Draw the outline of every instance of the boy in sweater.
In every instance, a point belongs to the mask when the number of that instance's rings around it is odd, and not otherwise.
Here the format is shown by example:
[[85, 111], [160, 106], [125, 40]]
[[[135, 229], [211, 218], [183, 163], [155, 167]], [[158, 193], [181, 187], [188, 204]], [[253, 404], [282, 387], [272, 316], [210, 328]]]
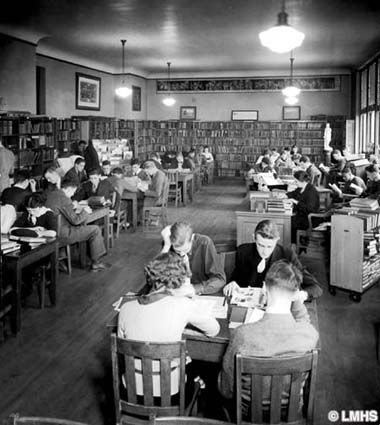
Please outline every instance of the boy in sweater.
[[[310, 323], [310, 319], [302, 300], [299, 289], [302, 279], [302, 274], [294, 264], [285, 260], [279, 260], [270, 267], [266, 276], [265, 285], [267, 293], [267, 306], [264, 316], [259, 321], [239, 326], [235, 331], [231, 339], [223, 359], [220, 390], [223, 396], [230, 399], [234, 396], [235, 356], [238, 353], [243, 355], [264, 357], [287, 356], [312, 350], [318, 342], [318, 333]], [[243, 383], [243, 398], [250, 401], [250, 383]], [[269, 403], [270, 395], [270, 386], [268, 382], [268, 387], [264, 389], [264, 396], [263, 403]], [[284, 402], [288, 401], [289, 395], [289, 387], [283, 393]]]

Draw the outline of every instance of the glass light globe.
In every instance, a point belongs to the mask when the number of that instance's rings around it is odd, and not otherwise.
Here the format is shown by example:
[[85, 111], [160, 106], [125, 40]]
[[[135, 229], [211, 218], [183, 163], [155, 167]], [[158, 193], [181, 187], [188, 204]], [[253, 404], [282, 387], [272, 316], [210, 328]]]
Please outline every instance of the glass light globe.
[[116, 95], [117, 95], [122, 98], [125, 98], [131, 95], [132, 94], [132, 90], [130, 87], [123, 85], [119, 87], [115, 90]]
[[300, 94], [301, 90], [297, 87], [293, 86], [288, 86], [283, 89], [282, 90], [283, 95], [287, 97], [296, 97]]
[[172, 97], [167, 97], [163, 99], [162, 102], [165, 106], [173, 106], [176, 102], [176, 100]]
[[298, 98], [296, 97], [286, 97], [285, 99], [285, 103], [287, 103], [289, 105], [294, 105], [298, 103]]
[[277, 25], [259, 34], [260, 41], [262, 45], [277, 53], [285, 53], [290, 51], [301, 45], [304, 39], [305, 35], [301, 32], [295, 29], [288, 25]]

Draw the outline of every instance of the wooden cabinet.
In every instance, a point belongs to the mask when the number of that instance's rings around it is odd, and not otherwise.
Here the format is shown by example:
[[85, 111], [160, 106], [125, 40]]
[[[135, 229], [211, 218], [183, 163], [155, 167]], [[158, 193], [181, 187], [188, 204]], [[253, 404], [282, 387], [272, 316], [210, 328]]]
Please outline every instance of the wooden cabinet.
[[240, 210], [236, 211], [237, 235], [237, 246], [238, 246], [244, 243], [249, 243], [253, 242], [253, 236], [257, 224], [263, 220], [271, 220], [277, 225], [280, 236], [280, 243], [284, 246], [290, 246], [291, 242], [291, 214], [275, 213], [257, 213], [248, 210], [248, 203], [246, 210]]
[[378, 282], [380, 278], [380, 254], [378, 253], [370, 257], [366, 256], [364, 250], [364, 238], [371, 234], [371, 230], [364, 232], [364, 221], [354, 215], [333, 215], [331, 221], [331, 250], [330, 273], [330, 293], [335, 294], [337, 288], [346, 290], [350, 292], [350, 298], [356, 301], [360, 301], [362, 293]]

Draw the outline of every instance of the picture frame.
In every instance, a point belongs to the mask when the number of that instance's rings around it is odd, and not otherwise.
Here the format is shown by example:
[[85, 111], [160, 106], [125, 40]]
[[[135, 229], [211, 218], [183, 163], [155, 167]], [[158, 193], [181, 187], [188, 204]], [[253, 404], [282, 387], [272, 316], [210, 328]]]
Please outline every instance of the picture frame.
[[300, 106], [283, 106], [283, 112], [282, 110], [283, 120], [300, 120], [301, 118], [301, 110]]
[[132, 86], [132, 111], [141, 111], [141, 87], [137, 86]]
[[259, 111], [257, 110], [232, 110], [231, 113], [231, 120], [234, 121], [258, 121]]
[[180, 109], [180, 120], [196, 120], [196, 107], [192, 106], [181, 106]]
[[101, 78], [85, 74], [80, 73], [76, 73], [76, 109], [86, 110], [90, 110], [99, 111], [101, 107]]

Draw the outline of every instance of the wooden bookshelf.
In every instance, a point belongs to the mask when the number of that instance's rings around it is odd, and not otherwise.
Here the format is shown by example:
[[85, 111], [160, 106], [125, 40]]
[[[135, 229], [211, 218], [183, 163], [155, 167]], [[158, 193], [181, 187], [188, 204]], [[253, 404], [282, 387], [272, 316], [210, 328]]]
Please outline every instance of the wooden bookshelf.
[[68, 153], [73, 151], [77, 143], [79, 142], [81, 134], [80, 127], [80, 122], [76, 119], [72, 119], [69, 118], [65, 119], [56, 119], [54, 124], [55, 144], [58, 151], [59, 155], [64, 155]]

